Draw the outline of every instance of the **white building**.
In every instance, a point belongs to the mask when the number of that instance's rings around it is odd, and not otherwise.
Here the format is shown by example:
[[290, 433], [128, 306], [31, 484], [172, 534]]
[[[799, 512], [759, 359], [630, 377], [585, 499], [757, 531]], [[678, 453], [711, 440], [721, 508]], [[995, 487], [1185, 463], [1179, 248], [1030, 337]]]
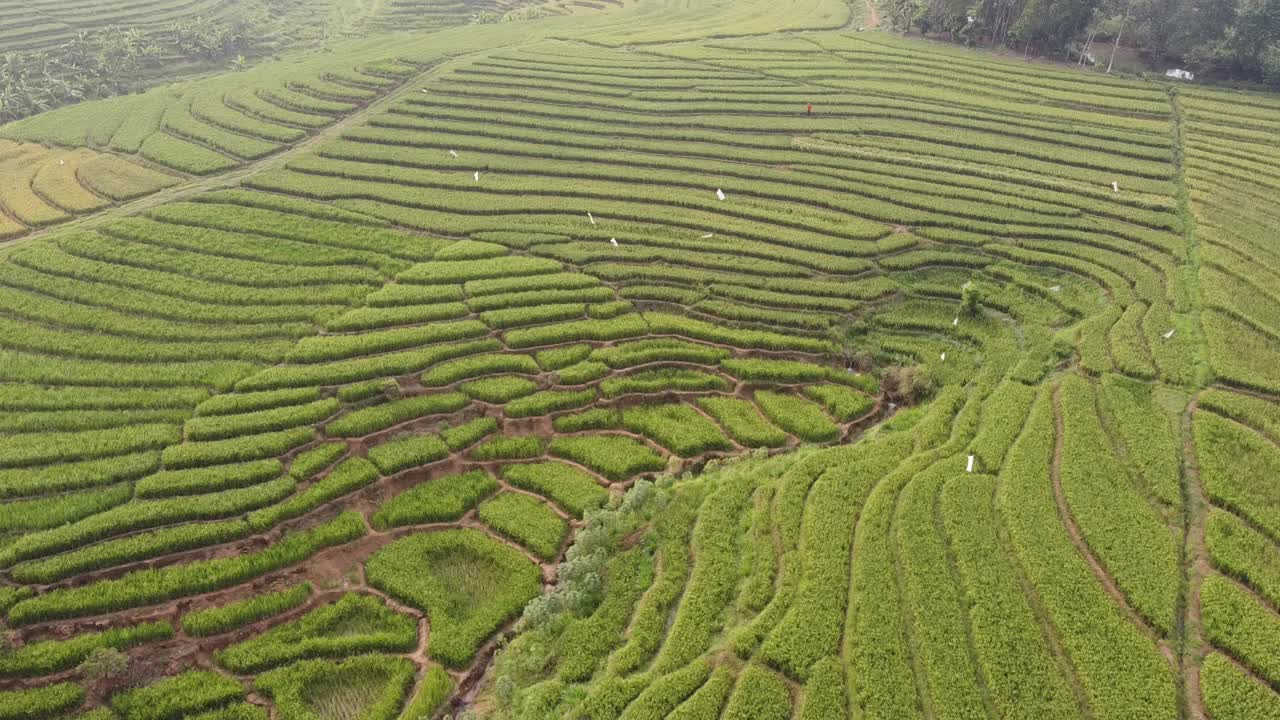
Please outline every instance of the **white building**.
[[1188, 81], [1194, 81], [1195, 77], [1194, 73], [1180, 69], [1168, 69], [1165, 76], [1168, 77]]

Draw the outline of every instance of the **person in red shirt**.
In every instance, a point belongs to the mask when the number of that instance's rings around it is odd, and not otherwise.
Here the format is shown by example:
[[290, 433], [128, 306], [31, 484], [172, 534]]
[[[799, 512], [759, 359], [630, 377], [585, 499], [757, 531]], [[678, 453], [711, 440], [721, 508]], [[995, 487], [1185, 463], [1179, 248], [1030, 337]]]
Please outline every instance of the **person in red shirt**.
[[812, 104], [808, 104], [807, 107], [807, 112], [810, 116], [812, 114], [813, 106]]

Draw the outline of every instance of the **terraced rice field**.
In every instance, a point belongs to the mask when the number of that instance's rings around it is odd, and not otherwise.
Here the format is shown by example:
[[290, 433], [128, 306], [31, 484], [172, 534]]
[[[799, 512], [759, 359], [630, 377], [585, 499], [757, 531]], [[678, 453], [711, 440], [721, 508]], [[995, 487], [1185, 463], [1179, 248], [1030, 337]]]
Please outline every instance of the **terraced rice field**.
[[[0, 162], [14, 169], [0, 194], [15, 239], [0, 247], [0, 603], [9, 650], [0, 650], [0, 719], [232, 720], [430, 717], [464, 708], [482, 718], [762, 719], [917, 718], [1280, 718], [1280, 493], [1280, 364], [1275, 151], [1280, 99], [1115, 80], [848, 29], [857, 19], [841, 2], [736, 3], [641, 0], [548, 18], [343, 44], [343, 52], [57, 111], [1, 128]], [[105, 191], [113, 183], [165, 192], [141, 202]]]
[[4, 0], [0, 5], [0, 45], [6, 52], [50, 47], [73, 39], [77, 33], [112, 26], [135, 27], [146, 30], [158, 30], [173, 22], [197, 16], [216, 17], [234, 4], [225, 0], [130, 0], [111, 2], [104, 0], [35, 0], [31, 2]]

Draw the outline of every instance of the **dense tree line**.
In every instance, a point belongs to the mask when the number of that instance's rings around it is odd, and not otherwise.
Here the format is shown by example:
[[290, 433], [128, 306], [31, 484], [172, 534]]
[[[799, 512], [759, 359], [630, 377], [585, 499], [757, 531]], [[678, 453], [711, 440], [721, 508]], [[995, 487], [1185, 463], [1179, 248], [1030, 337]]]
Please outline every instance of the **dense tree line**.
[[1095, 59], [1109, 70], [1110, 48], [1103, 50], [1105, 43], [1132, 45], [1152, 62], [1182, 66], [1222, 78], [1261, 81], [1280, 86], [1280, 0], [879, 0], [887, 22], [900, 31], [916, 28], [927, 34], [946, 34], [956, 41], [972, 45], [1006, 46], [1085, 63]]

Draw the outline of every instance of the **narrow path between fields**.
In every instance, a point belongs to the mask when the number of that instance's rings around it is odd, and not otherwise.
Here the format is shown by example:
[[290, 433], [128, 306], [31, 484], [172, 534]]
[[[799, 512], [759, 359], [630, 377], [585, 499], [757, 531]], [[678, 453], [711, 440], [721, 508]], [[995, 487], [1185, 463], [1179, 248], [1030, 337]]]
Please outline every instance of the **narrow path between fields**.
[[866, 14], [864, 17], [862, 25], [863, 28], [869, 30], [878, 28], [880, 24], [880, 18], [877, 0], [866, 0]]
[[1204, 720], [1207, 716], [1201, 689], [1200, 672], [1204, 659], [1212, 649], [1205, 640], [1200, 591], [1204, 580], [1211, 572], [1206, 544], [1205, 531], [1209, 503], [1202, 486], [1193, 430], [1194, 417], [1198, 407], [1198, 399], [1193, 396], [1180, 420], [1183, 445], [1183, 504], [1184, 520], [1182, 553], [1184, 580], [1184, 604], [1179, 625], [1179, 662], [1182, 679], [1183, 702], [1186, 716], [1192, 720]]

